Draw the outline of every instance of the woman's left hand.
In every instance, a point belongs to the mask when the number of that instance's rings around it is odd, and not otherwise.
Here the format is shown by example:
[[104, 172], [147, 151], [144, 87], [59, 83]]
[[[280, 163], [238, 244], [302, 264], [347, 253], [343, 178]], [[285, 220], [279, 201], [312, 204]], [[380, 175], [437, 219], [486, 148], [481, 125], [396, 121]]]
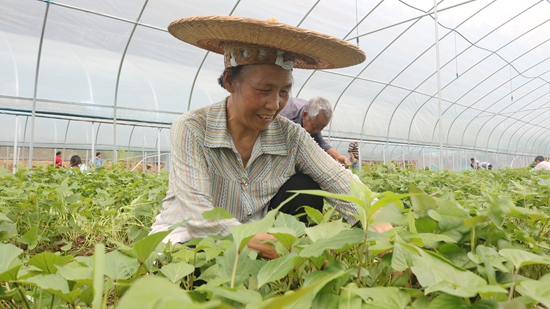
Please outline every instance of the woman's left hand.
[[274, 259], [279, 257], [274, 247], [268, 244], [264, 243], [271, 240], [276, 241], [275, 237], [267, 233], [259, 233], [252, 238], [248, 243], [248, 247], [259, 252], [262, 257], [269, 259]]

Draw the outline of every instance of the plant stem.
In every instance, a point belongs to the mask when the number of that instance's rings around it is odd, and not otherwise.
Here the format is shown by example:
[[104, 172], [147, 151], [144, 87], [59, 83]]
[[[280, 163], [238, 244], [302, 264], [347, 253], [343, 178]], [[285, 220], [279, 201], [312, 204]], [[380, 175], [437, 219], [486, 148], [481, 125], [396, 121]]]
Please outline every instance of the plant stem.
[[511, 301], [513, 296], [514, 291], [516, 282], [517, 280], [517, 276], [519, 272], [519, 266], [514, 273], [513, 284], [511, 287], [508, 298], [508, 301]]
[[364, 239], [362, 245], [361, 243], [360, 251], [360, 255], [359, 253], [360, 258], [359, 260], [357, 277], [356, 282], [357, 286], [359, 286], [360, 285], [361, 271], [365, 254], [367, 239], [367, 235], [368, 225], [365, 229], [364, 235]]
[[230, 287], [233, 288], [234, 288], [235, 279], [236, 275], [237, 268], [239, 256], [240, 256], [240, 252], [238, 251], [237, 250], [236, 258], [235, 260], [233, 269], [232, 274]]
[[20, 287], [17, 283], [15, 284], [25, 304], [26, 308], [30, 309], [30, 307], [27, 301], [26, 295], [25, 294], [22, 290], [22, 289], [21, 285]]

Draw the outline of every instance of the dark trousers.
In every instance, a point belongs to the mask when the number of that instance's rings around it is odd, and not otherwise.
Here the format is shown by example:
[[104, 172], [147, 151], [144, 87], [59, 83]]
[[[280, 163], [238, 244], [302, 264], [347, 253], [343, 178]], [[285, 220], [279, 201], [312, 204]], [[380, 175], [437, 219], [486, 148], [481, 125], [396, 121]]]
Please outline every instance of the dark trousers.
[[[320, 190], [320, 186], [309, 176], [304, 174], [295, 174], [285, 182], [276, 195], [272, 199], [268, 207], [269, 210], [276, 208], [284, 201], [296, 193], [286, 191], [293, 190]], [[305, 210], [303, 206], [309, 206], [322, 212], [323, 208], [323, 197], [306, 194], [299, 194], [280, 208], [280, 211], [292, 215], [300, 215], [299, 220], [307, 224], [307, 217], [305, 214]]]

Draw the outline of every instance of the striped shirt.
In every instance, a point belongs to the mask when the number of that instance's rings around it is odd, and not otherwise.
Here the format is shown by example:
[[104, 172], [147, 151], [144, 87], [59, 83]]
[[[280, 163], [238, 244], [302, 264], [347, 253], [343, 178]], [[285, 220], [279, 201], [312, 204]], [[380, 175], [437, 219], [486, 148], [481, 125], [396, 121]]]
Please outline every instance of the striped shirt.
[[[279, 116], [259, 135], [246, 167], [243, 166], [241, 158], [233, 143], [227, 128], [226, 115], [226, 105], [224, 101], [183, 114], [172, 124], [171, 139], [172, 146], [169, 185], [167, 195], [163, 202], [163, 209], [153, 227], [153, 232], [160, 231], [154, 227], [160, 224], [169, 225], [188, 220], [184, 227], [186, 236], [175, 241], [186, 241], [192, 238], [204, 237], [215, 234], [225, 235], [230, 234], [232, 227], [243, 223], [265, 211], [271, 200], [286, 181], [297, 172], [307, 174], [320, 185], [323, 190], [339, 194], [349, 194], [352, 175], [347, 172], [321, 149], [305, 130], [284, 117]], [[351, 214], [358, 213], [354, 204], [338, 200], [327, 199], [352, 225], [357, 221]], [[202, 213], [214, 207], [224, 207], [235, 219], [216, 221], [203, 219]]]

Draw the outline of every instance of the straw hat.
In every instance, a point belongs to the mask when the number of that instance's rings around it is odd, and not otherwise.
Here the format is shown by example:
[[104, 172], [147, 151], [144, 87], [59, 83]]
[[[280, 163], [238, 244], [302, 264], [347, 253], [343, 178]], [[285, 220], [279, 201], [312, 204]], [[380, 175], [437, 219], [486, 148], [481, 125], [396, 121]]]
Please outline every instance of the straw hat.
[[309, 30], [288, 25], [279, 22], [275, 19], [263, 20], [226, 16], [197, 16], [175, 20], [169, 25], [168, 30], [173, 36], [185, 42], [216, 53], [224, 54], [226, 67], [249, 64], [274, 63], [279, 65], [286, 69], [296, 68], [311, 69], [325, 69], [346, 67], [361, 63], [366, 59], [365, 53], [358, 47], [346, 41], [334, 37]]

